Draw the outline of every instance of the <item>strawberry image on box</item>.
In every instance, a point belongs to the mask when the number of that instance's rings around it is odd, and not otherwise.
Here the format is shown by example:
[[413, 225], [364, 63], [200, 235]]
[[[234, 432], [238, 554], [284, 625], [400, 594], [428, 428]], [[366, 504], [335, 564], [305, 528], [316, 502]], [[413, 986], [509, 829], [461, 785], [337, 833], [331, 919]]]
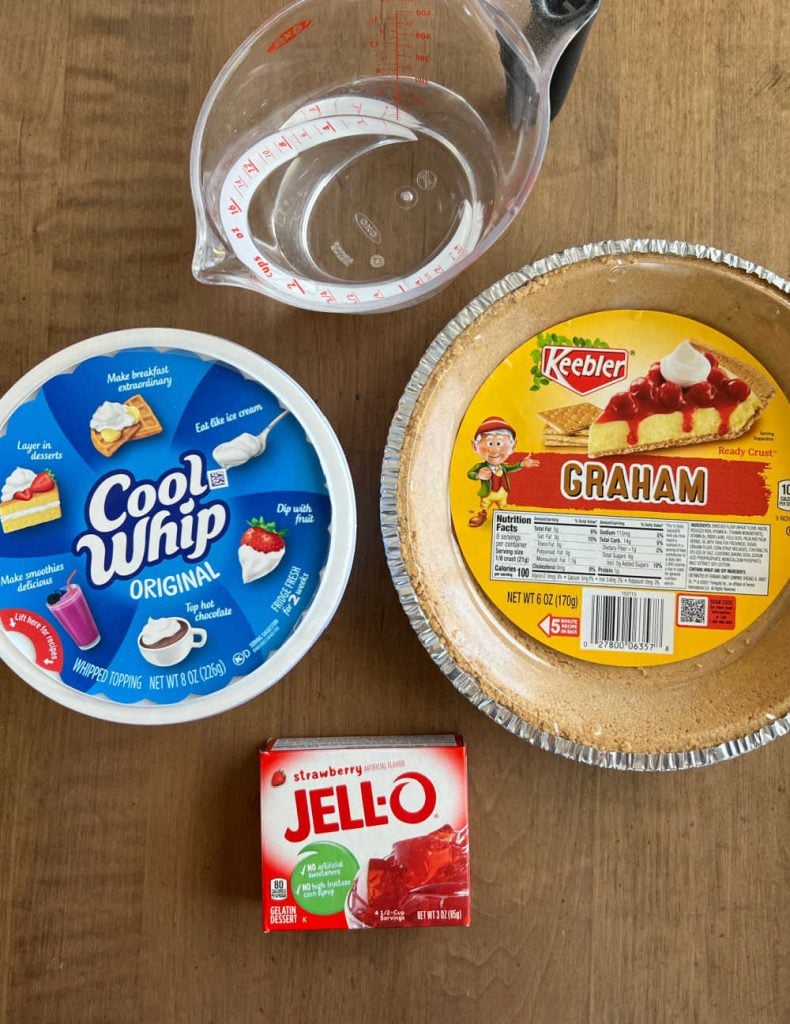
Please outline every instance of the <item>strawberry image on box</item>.
[[467, 926], [470, 919], [468, 823], [465, 746], [460, 736], [271, 739], [260, 754], [260, 784], [264, 931], [333, 929], [338, 930], [404, 927]]

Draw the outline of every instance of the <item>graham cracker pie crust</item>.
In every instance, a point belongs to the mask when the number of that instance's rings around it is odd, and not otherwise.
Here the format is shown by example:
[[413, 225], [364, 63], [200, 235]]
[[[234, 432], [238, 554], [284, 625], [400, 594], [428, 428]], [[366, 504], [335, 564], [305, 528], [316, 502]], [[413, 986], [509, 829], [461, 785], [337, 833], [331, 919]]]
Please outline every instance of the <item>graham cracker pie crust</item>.
[[[410, 415], [400, 443], [393, 492], [397, 523], [397, 556], [407, 573], [422, 622], [436, 635], [430, 652], [448, 675], [464, 673], [480, 691], [476, 704], [490, 697], [492, 718], [508, 712], [547, 736], [600, 751], [667, 755], [710, 748], [756, 734], [790, 712], [790, 661], [789, 596], [787, 587], [752, 626], [700, 657], [655, 667], [610, 667], [563, 656], [521, 631], [493, 606], [475, 583], [457, 547], [447, 503], [423, 502], [420, 495], [449, 489], [449, 470], [454, 440], [470, 400], [496, 366], [528, 338], [572, 317], [604, 309], [650, 309], [688, 316], [722, 331], [755, 355], [787, 393], [790, 375], [787, 351], [790, 334], [790, 299], [778, 288], [741, 269], [698, 258], [651, 252], [582, 259], [543, 273], [496, 300], [457, 333], [420, 386], [406, 389]], [[746, 379], [761, 399], [770, 383], [739, 361], [724, 355], [725, 369]]]

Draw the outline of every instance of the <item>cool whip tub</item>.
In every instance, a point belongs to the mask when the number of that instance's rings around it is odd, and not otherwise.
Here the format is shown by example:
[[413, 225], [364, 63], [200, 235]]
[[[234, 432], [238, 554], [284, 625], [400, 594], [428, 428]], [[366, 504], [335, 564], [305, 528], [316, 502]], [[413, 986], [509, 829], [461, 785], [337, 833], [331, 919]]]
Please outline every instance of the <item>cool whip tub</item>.
[[0, 656], [30, 685], [62, 704], [97, 718], [143, 724], [160, 724], [202, 718], [241, 704], [271, 686], [301, 659], [330, 621], [345, 589], [353, 557], [356, 526], [352, 480], [339, 442], [318, 407], [291, 378], [263, 358], [223, 339], [171, 328], [117, 331], [71, 346], [37, 366], [0, 399]]

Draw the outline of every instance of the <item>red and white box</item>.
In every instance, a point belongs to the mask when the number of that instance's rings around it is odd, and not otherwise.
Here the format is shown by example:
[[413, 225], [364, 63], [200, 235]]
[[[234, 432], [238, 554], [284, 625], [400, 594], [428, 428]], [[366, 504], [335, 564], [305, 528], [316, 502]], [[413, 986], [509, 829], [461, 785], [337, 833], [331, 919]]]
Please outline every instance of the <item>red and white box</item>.
[[272, 739], [260, 754], [261, 835], [264, 931], [335, 930], [405, 927], [468, 926], [470, 915], [466, 750], [462, 737], [447, 736]]

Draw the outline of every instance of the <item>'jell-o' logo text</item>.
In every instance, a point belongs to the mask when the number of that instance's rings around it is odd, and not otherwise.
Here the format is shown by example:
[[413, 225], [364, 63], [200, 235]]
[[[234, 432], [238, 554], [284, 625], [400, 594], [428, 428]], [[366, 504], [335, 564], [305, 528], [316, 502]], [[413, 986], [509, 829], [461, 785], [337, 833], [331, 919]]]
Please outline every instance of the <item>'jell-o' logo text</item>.
[[228, 508], [223, 501], [200, 502], [208, 492], [204, 458], [200, 453], [190, 452], [180, 456], [183, 467], [168, 470], [155, 481], [138, 480], [126, 470], [117, 470], [101, 478], [90, 491], [85, 505], [85, 516], [89, 529], [76, 538], [73, 549], [77, 553], [86, 553], [88, 561], [88, 577], [95, 587], [105, 587], [115, 579], [135, 576], [144, 566], [154, 565], [168, 558], [181, 557], [190, 563], [204, 559], [212, 544], [225, 532], [229, 522]]
[[[407, 772], [398, 776], [389, 796], [375, 792], [371, 781], [362, 781], [357, 789], [345, 784], [308, 790], [298, 788], [294, 793], [296, 824], [285, 829], [285, 838], [291, 842], [301, 842], [312, 833], [321, 834], [365, 828], [388, 824], [391, 816], [403, 823], [417, 824], [429, 818], [436, 806], [436, 790], [431, 780], [420, 772]], [[416, 791], [421, 793], [416, 806], [405, 807], [401, 792], [408, 786], [411, 791], [410, 796]]]

